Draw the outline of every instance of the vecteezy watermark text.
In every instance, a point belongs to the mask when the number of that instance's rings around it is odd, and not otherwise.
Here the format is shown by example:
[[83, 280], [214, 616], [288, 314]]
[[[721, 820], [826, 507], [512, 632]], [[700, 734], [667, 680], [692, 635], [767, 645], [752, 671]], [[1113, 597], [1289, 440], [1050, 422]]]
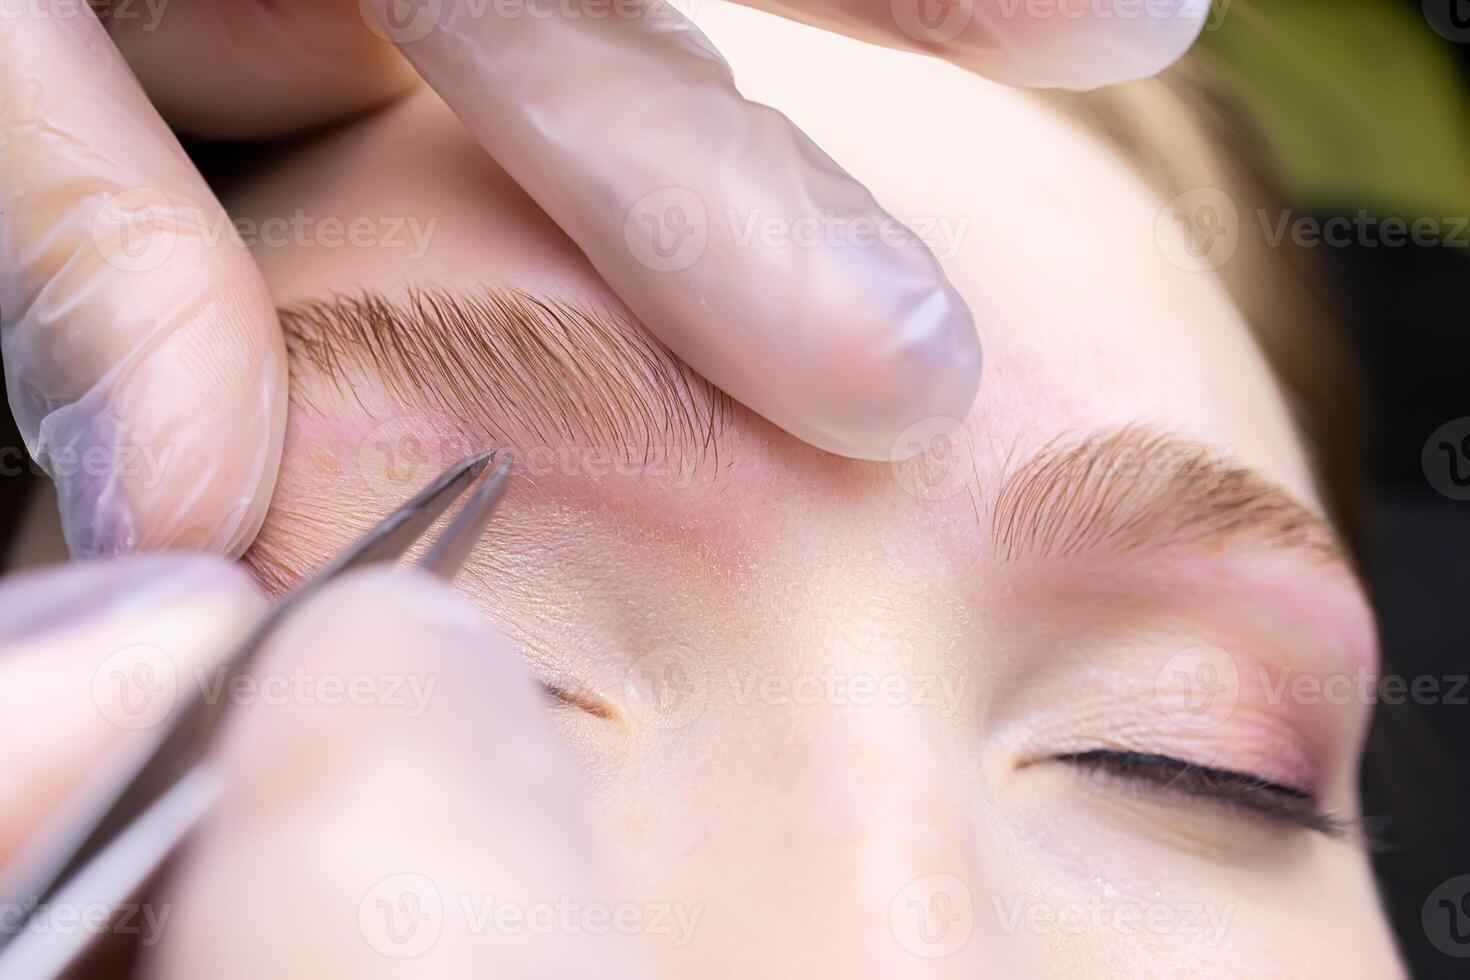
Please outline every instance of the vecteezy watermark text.
[[1062, 937], [1104, 933], [1132, 936], [1141, 934], [1186, 936], [1205, 946], [1216, 946], [1224, 936], [1234, 915], [1236, 905], [1193, 902], [1105, 902], [1101, 900], [1050, 903], [1019, 898], [1008, 900], [998, 896], [992, 898], [993, 908], [1001, 928], [1006, 933], [1027, 932], [1032, 934]]
[[136, 29], [146, 33], [154, 31], [159, 25], [170, 0], [79, 0], [0, 0], [0, 21], [21, 19], [34, 20], [70, 20], [94, 15], [104, 21], [141, 22]]
[[1382, 703], [1391, 707], [1407, 703], [1464, 707], [1470, 704], [1470, 674], [1419, 675], [1379, 674], [1362, 667], [1351, 673], [1318, 674], [1294, 672], [1285, 666], [1272, 671], [1260, 669], [1260, 682], [1268, 701], [1273, 704], [1287, 702], [1307, 705], [1324, 704], [1337, 705]]
[[906, 215], [902, 219], [879, 212], [841, 212], [830, 209], [815, 213], [768, 212], [757, 208], [726, 207], [713, 213], [699, 193], [690, 188], [673, 186], [658, 189], [637, 200], [624, 217], [625, 244], [636, 260], [653, 271], [672, 272], [690, 268], [703, 257], [712, 237], [741, 249], [786, 250], [895, 249], [925, 247], [941, 260], [957, 257], [969, 225], [969, 216], [939, 215]]
[[434, 880], [418, 873], [399, 873], [376, 882], [360, 899], [357, 918], [360, 932], [369, 945], [381, 955], [399, 959], [417, 956], [432, 948], [448, 924], [471, 935], [552, 937], [621, 935], [652, 937], [680, 949], [691, 942], [704, 913], [704, 903], [632, 901], [611, 902], [582, 900], [565, 894], [542, 900], [515, 899], [484, 893], [457, 893], [447, 897]]
[[1341, 215], [1323, 219], [1306, 215], [1297, 215], [1289, 208], [1274, 216], [1262, 208], [1257, 213], [1267, 245], [1278, 248], [1287, 240], [1299, 247], [1329, 247], [1396, 248], [1404, 246], [1470, 248], [1469, 218], [1461, 216], [1403, 218], [1396, 216], [1376, 216], [1361, 208], [1352, 216]]
[[966, 678], [934, 673], [875, 673], [847, 671], [828, 666], [818, 671], [787, 674], [752, 670], [743, 673], [731, 671], [728, 677], [733, 702], [744, 707], [753, 704], [811, 706], [915, 708], [936, 708], [939, 717], [950, 718], [958, 711], [966, 689]]
[[92, 700], [103, 717], [122, 728], [137, 730], [153, 727], [169, 717], [191, 683], [204, 703], [260, 704], [269, 707], [296, 705], [314, 708], [361, 707], [372, 706], [401, 709], [408, 718], [417, 719], [426, 712], [438, 685], [438, 675], [403, 672], [315, 672], [298, 665], [288, 670], [232, 675], [224, 665], [212, 668], [195, 665], [190, 676], [179, 669], [168, 652], [153, 644], [136, 644], [116, 650], [100, 663], [92, 676]]
[[36, 476], [47, 475], [54, 479], [77, 476], [96, 478], [111, 477], [128, 480], [137, 479], [138, 489], [149, 490], [159, 486], [173, 452], [170, 446], [93, 446], [82, 449], [72, 446], [46, 446], [41, 452], [44, 461], [32, 460], [20, 446], [0, 446], [0, 477], [14, 477], [29, 473]]
[[9, 903], [0, 904], [0, 934], [15, 935], [23, 932], [49, 935], [106, 934], [135, 937], [142, 946], [153, 946], [159, 941], [173, 908], [171, 904], [131, 903], [110, 904], [101, 902], [78, 904], [66, 902], [40, 902], [34, 898], [25, 904]]
[[288, 214], [261, 218], [231, 217], [222, 209], [202, 207], [153, 188], [136, 187], [115, 194], [103, 200], [92, 222], [92, 240], [107, 263], [124, 271], [148, 271], [162, 266], [172, 255], [181, 240], [197, 241], [210, 250], [232, 244], [268, 248], [373, 248], [401, 250], [410, 262], [424, 257], [438, 224], [439, 218], [402, 215], [312, 215], [299, 208]]

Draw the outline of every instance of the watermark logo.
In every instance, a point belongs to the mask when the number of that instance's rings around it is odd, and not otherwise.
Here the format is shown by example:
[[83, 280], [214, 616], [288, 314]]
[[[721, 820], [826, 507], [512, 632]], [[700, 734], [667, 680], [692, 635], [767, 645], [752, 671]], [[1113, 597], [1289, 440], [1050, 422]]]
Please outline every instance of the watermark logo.
[[1425, 442], [1421, 456], [1423, 471], [1431, 487], [1447, 498], [1461, 501], [1470, 500], [1470, 417], [1462, 417], [1450, 421], [1439, 427]]
[[1217, 946], [1225, 935], [1236, 910], [1235, 904], [1140, 902], [1107, 903], [1096, 899], [1084, 902], [1045, 903], [1020, 898], [1008, 902], [995, 896], [991, 902], [1002, 932], [1013, 934], [1022, 931], [1038, 935], [1067, 937], [1110, 933], [1126, 936], [1137, 936], [1142, 934], [1187, 936], [1207, 947]]
[[17, 476], [28, 471], [37, 475], [45, 474], [56, 480], [79, 476], [125, 480], [139, 489], [152, 490], [161, 485], [176, 447], [125, 444], [108, 446], [92, 445], [82, 448], [72, 445], [44, 445], [38, 450], [38, 459], [29, 459], [23, 447], [11, 446], [0, 448], [0, 476]]
[[1470, 0], [1422, 0], [1422, 10], [1426, 21], [1436, 33], [1447, 40], [1457, 43], [1470, 42]]
[[173, 910], [172, 904], [132, 903], [111, 904], [95, 902], [80, 905], [68, 902], [43, 902], [34, 897], [25, 903], [0, 903], [0, 935], [15, 935], [23, 932], [36, 934], [70, 936], [84, 934], [95, 937], [106, 934], [131, 937], [144, 947], [154, 946], [160, 941], [165, 926]]
[[92, 238], [99, 253], [109, 265], [123, 272], [146, 272], [159, 268], [172, 257], [180, 239], [188, 237], [207, 250], [228, 247], [324, 249], [387, 249], [402, 253], [407, 261], [417, 261], [427, 253], [439, 219], [431, 217], [356, 214], [348, 216], [310, 214], [300, 207], [289, 214], [233, 218], [220, 207], [203, 208], [150, 187], [136, 187], [105, 197], [92, 219]]
[[908, 37], [923, 44], [943, 44], [955, 39], [967, 29], [974, 16], [974, 0], [890, 0], [890, 12], [894, 23]]
[[1421, 922], [1427, 938], [1442, 953], [1455, 958], [1470, 958], [1470, 874], [1462, 874], [1446, 880], [1433, 890], [1426, 899], [1421, 911]]
[[1270, 704], [1287, 702], [1305, 705], [1327, 704], [1340, 706], [1354, 704], [1368, 705], [1381, 704], [1395, 706], [1410, 703], [1422, 706], [1438, 705], [1458, 707], [1470, 706], [1470, 674], [1420, 674], [1408, 676], [1399, 674], [1378, 674], [1360, 666], [1354, 672], [1323, 675], [1293, 672], [1289, 667], [1278, 667], [1274, 672], [1262, 667], [1258, 669], [1260, 686]]
[[704, 912], [703, 903], [661, 902], [615, 902], [587, 901], [565, 894], [542, 900], [528, 901], [485, 893], [450, 893], [447, 898], [433, 880], [418, 873], [399, 873], [380, 880], [365, 893], [358, 906], [359, 930], [370, 947], [387, 958], [408, 959], [424, 954], [440, 940], [448, 917], [455, 928], [474, 936], [487, 935], [552, 937], [621, 935], [659, 937], [678, 949], [691, 943]]
[[129, 189], [107, 197], [94, 216], [92, 224], [92, 238], [99, 252], [108, 264], [124, 272], [146, 272], [160, 267], [172, 254], [179, 236], [180, 211], [166, 194], [156, 189], [141, 187]]
[[969, 216], [931, 215], [910, 215], [906, 222], [888, 214], [872, 211], [842, 212], [830, 209], [817, 213], [786, 214], [727, 208], [723, 213], [728, 232], [735, 245], [742, 249], [756, 247], [771, 251], [824, 249], [828, 250], [885, 248], [896, 249], [924, 247], [941, 260], [955, 259], [959, 254], [969, 227]]
[[964, 881], [954, 875], [939, 873], [916, 878], [897, 893], [890, 904], [889, 915], [890, 928], [895, 938], [906, 951], [921, 958], [938, 959], [953, 956], [965, 947], [974, 931], [975, 919], [973, 896]]
[[1176, 20], [1195, 23], [1206, 22], [1206, 29], [1216, 29], [1228, 10], [1232, 0], [1118, 0], [996, 0], [996, 9], [1002, 21], [1021, 19], [1028, 21], [1062, 20], [1095, 22], [1149, 20], [1154, 21]]
[[703, 903], [657, 902], [585, 902], [568, 895], [560, 895], [553, 901], [512, 901], [488, 895], [461, 895], [458, 900], [467, 928], [475, 935], [493, 932], [506, 935], [559, 936], [584, 935], [641, 935], [666, 939], [673, 948], [684, 948], [692, 941], [704, 911]]
[[402, 252], [403, 258], [411, 262], [422, 259], [429, 248], [440, 218], [434, 216], [354, 215], [311, 214], [299, 207], [288, 214], [269, 215], [263, 218], [243, 217], [230, 218], [221, 210], [211, 219], [202, 213], [196, 217], [200, 226], [209, 229], [203, 240], [208, 246], [216, 247], [226, 240], [237, 241], [247, 247], [278, 249], [291, 247], [303, 249], [378, 248]]
[[919, 500], [936, 501], [952, 497], [964, 489], [973, 471], [973, 464], [961, 423], [952, 417], [934, 416], [919, 421], [905, 428], [895, 440], [889, 452], [889, 462], [903, 463], [889, 468], [889, 473], [904, 492]]
[[122, 648], [106, 658], [93, 673], [92, 697], [102, 716], [120, 727], [136, 730], [157, 726], [169, 717], [183, 692], [208, 704], [255, 704], [270, 707], [297, 705], [306, 707], [379, 706], [401, 708], [409, 718], [419, 718], [427, 711], [439, 681], [438, 675], [401, 673], [313, 673], [298, 665], [284, 671], [256, 674], [232, 672], [227, 666], [207, 667], [195, 664], [191, 674], [181, 675], [165, 650], [145, 643]]
[[[360, 15], [371, 31], [390, 43], [401, 44], [414, 42], [427, 36], [438, 25], [442, 12], [442, 0], [359, 0]], [[380, 15], [375, 8], [381, 8]]]
[[1278, 248], [1286, 241], [1299, 248], [1329, 247], [1334, 248], [1399, 248], [1404, 246], [1458, 248], [1470, 248], [1470, 237], [1466, 233], [1470, 218], [1462, 216], [1418, 216], [1411, 219], [1394, 215], [1378, 216], [1361, 207], [1353, 216], [1339, 215], [1323, 219], [1308, 215], [1297, 215], [1289, 209], [1274, 215], [1263, 209], [1256, 211], [1264, 239], [1269, 247]]
[[636, 202], [625, 217], [624, 228], [625, 242], [630, 252], [639, 263], [656, 272], [673, 272], [688, 269], [701, 258], [708, 244], [709, 232], [708, 213], [701, 198], [692, 189], [681, 187], [667, 187], [652, 192]]
[[418, 719], [427, 711], [438, 683], [438, 675], [394, 672], [376, 673], [313, 673], [298, 665], [287, 671], [258, 674], [233, 673], [224, 665], [210, 671], [195, 667], [195, 682], [206, 703], [258, 704], [270, 707], [297, 705], [308, 707], [379, 706], [402, 708], [407, 718]]
[[[147, 33], [154, 31], [160, 24], [169, 0], [0, 0], [0, 21], [22, 19], [29, 21], [52, 20], [75, 20], [95, 16], [105, 23], [112, 21], [129, 22], [129, 29]], [[132, 22], [140, 22], [136, 28], [132, 27]]]
[[1160, 708], [1170, 721], [1182, 728], [1199, 730], [1217, 727], [1232, 715], [1238, 703], [1240, 692], [1240, 677], [1235, 659], [1225, 650], [1211, 645], [1198, 645], [1180, 651], [1169, 658], [1159, 670], [1155, 679], [1155, 694]]
[[967, 677], [931, 673], [884, 673], [852, 672], [829, 666], [819, 671], [789, 674], [729, 671], [728, 681], [733, 702], [739, 706], [761, 705], [811, 707], [816, 706], [934, 710], [940, 718], [952, 718], [963, 705]]
[[1233, 199], [1221, 189], [1206, 187], [1188, 190], [1168, 202], [1158, 215], [1155, 225], [1155, 239], [1166, 259], [1179, 268], [1189, 271], [1200, 272], [1218, 269], [1232, 258], [1239, 246], [1240, 230], [1238, 210]]
[[632, 715], [648, 726], [660, 730], [676, 730], [688, 727], [703, 711], [709, 698], [709, 678], [701, 663], [689, 651], [677, 646], [665, 645], [641, 656], [627, 669], [623, 684], [627, 707]]
[[435, 945], [443, 930], [443, 899], [436, 884], [424, 875], [402, 872], [380, 880], [365, 893], [358, 906], [358, 923], [361, 934], [372, 949], [388, 958], [407, 959], [422, 955]]
[[646, 446], [640, 455], [635, 456], [629, 447], [609, 448], [561, 444], [532, 446], [520, 449], [517, 456], [517, 470], [528, 477], [557, 476], [590, 480], [655, 478], [667, 480], [674, 488], [683, 489], [693, 484], [698, 457], [672, 446]]
[[178, 681], [175, 666], [165, 650], [149, 644], [137, 644], [117, 650], [104, 659], [95, 671], [92, 680], [92, 695], [94, 703], [103, 717], [112, 723], [126, 729], [139, 730], [153, 727], [169, 716], [177, 697]]
[[359, 473], [372, 490], [385, 498], [397, 500], [425, 486], [455, 460], [467, 457], [476, 451], [469, 440], [447, 416], [412, 414], [389, 418], [372, 429], [358, 445], [356, 460]]

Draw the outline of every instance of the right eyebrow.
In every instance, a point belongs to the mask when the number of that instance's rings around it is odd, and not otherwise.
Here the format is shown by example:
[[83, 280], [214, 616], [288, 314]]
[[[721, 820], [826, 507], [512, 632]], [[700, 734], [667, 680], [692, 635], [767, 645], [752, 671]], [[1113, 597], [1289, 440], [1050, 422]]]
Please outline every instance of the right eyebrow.
[[[575, 442], [589, 448], [628, 454], [628, 462], [649, 461], [662, 451], [689, 464], [718, 453], [720, 436], [735, 409], [732, 399], [677, 358], [627, 315], [508, 288], [457, 291], [419, 285], [398, 300], [370, 290], [293, 304], [277, 310], [294, 368], [310, 367], [342, 391], [352, 391], [352, 379], [366, 370], [406, 405], [429, 400], [454, 417], [482, 425], [494, 439], [525, 449]], [[293, 383], [291, 397], [311, 409], [310, 397]]]

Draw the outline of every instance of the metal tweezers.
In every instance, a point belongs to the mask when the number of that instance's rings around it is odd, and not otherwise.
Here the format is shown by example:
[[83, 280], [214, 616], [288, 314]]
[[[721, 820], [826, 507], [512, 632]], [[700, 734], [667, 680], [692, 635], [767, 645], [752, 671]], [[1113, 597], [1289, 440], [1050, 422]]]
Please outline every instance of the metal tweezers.
[[[0, 872], [0, 966], [0, 980], [58, 977], [74, 964], [103, 930], [36, 928], [51, 908], [82, 910], [102, 906], [111, 911], [140, 894], [166, 859], [218, 801], [224, 786], [222, 775], [207, 756], [233, 703], [232, 698], [209, 698], [203, 685], [194, 685], [193, 692], [162, 725], [137, 733], [94, 781], [82, 786], [49, 821], [45, 832], [30, 840]], [[266, 613], [224, 663], [228, 682], [249, 672], [259, 650], [296, 606], [351, 569], [400, 560], [483, 472], [490, 472], [418, 564], [433, 575], [452, 581], [504, 496], [511, 457], [493, 450], [455, 464]]]

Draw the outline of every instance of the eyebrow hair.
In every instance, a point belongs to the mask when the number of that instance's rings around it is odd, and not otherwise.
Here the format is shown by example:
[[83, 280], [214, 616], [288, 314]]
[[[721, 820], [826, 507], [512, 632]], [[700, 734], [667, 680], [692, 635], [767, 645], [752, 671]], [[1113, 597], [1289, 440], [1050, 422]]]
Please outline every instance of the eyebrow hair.
[[[719, 437], [735, 410], [733, 400], [671, 353], [631, 317], [609, 308], [593, 308], [558, 299], [538, 297], [518, 289], [484, 287], [467, 293], [436, 287], [411, 287], [402, 301], [368, 290], [290, 305], [277, 310], [294, 368], [308, 366], [354, 398], [353, 368], [371, 370], [401, 403], [430, 400], [456, 418], [480, 423], [497, 439], [545, 446], [567, 441], [629, 454], [629, 462], [648, 461], [661, 450], [692, 464], [711, 454], [717, 461]], [[291, 398], [315, 410], [306, 392], [293, 384]]]
[[1076, 440], [1058, 436], [1005, 477], [991, 513], [991, 536], [996, 555], [1005, 562], [1030, 557], [1072, 556], [1103, 550], [1118, 553], [1183, 544], [1219, 548], [1242, 542], [1304, 554], [1313, 559], [1351, 564], [1336, 529], [1281, 488], [1250, 469], [1233, 463], [1228, 453], [1137, 424]]
[[[665, 449], [690, 466], [711, 455], [718, 462], [720, 436], [739, 405], [658, 342], [633, 319], [613, 309], [595, 309], [514, 289], [483, 287], [467, 294], [438, 287], [414, 287], [399, 301], [370, 290], [292, 305], [278, 310], [294, 369], [306, 364], [339, 389], [354, 394], [353, 368], [369, 370], [405, 405], [428, 398], [455, 418], [481, 423], [494, 438], [548, 445], [568, 439], [626, 455], [631, 463]], [[990, 509], [991, 552], [1001, 562], [1186, 545], [1220, 548], [1244, 542], [1353, 566], [1333, 526], [1262, 475], [1232, 462], [1229, 453], [1140, 424], [1084, 436], [1060, 435], [1004, 473], [993, 496]], [[307, 391], [293, 383], [291, 399], [312, 408]]]

